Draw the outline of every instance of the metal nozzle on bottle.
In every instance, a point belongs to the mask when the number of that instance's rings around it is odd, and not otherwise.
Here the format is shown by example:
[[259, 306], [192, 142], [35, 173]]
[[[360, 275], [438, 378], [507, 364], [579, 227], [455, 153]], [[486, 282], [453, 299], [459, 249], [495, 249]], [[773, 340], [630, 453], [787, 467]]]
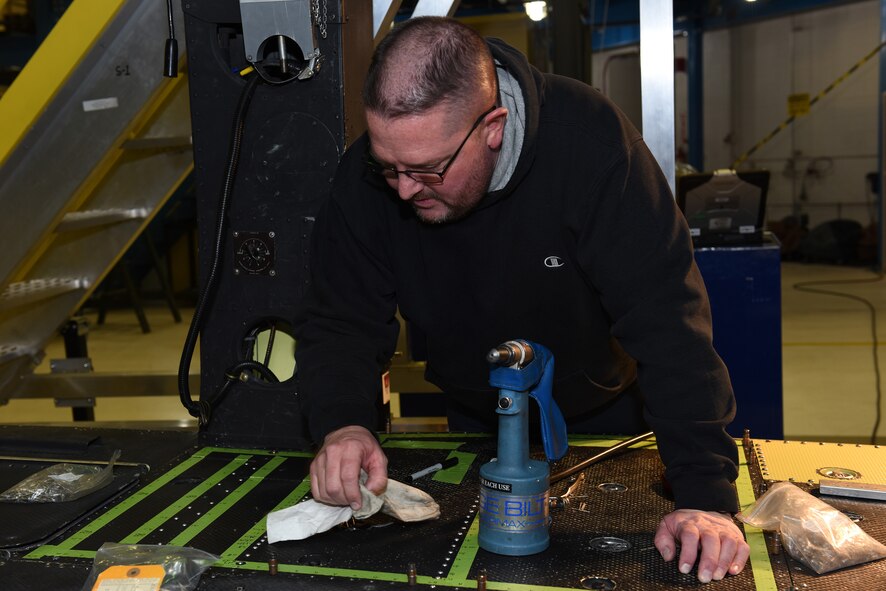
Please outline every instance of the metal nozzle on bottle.
[[512, 366], [519, 369], [529, 364], [534, 358], [534, 353], [532, 347], [524, 341], [511, 340], [504, 343], [494, 348], [487, 353], [486, 359], [488, 363], [504, 366]]

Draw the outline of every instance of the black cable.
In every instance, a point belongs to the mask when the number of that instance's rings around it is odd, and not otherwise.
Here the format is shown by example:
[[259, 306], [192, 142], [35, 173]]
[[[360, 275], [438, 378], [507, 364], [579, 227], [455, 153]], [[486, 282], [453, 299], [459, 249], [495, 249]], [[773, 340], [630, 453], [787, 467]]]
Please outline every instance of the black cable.
[[168, 25], [169, 27], [169, 39], [175, 39], [174, 25], [173, 16], [173, 5], [172, 0], [167, 0]]
[[866, 306], [870, 312], [874, 369], [875, 375], [875, 419], [870, 441], [872, 445], [876, 445], [881, 418], [881, 408], [882, 396], [878, 349], [878, 341], [876, 309], [870, 301], [862, 297], [847, 293], [821, 289], [816, 289], [811, 286], [826, 285], [844, 285], [879, 282], [883, 279], [884, 275], [880, 273], [874, 277], [866, 279], [832, 280], [828, 280], [801, 282], [794, 284], [792, 288], [805, 292], [842, 297], [860, 302]]
[[279, 383], [278, 377], [267, 366], [255, 361], [250, 360], [246, 360], [240, 362], [225, 372], [228, 380], [235, 379], [240, 379], [241, 373], [245, 370], [251, 370], [256, 372], [267, 381], [273, 383]]
[[[242, 376], [243, 370], [250, 370], [255, 371], [260, 374], [266, 381], [273, 383], [279, 383], [279, 378], [267, 367], [255, 361], [247, 360], [239, 363], [225, 372], [225, 382], [214, 397], [208, 400], [207, 406], [210, 410], [222, 400], [232, 385], [238, 381], [246, 381]], [[246, 379], [249, 378], [247, 373]]]
[[178, 76], [178, 48], [175, 36], [173, 16], [173, 7], [172, 0], [167, 0], [167, 9], [169, 33], [165, 44], [164, 61], [164, 77], [168, 77], [173, 78]]
[[269, 366], [271, 356], [276, 332], [276, 325], [271, 323], [270, 329], [266, 351], [265, 357], [263, 363], [264, 366]]
[[242, 356], [244, 359], [257, 358], [259, 354], [257, 349], [258, 345], [258, 335], [267, 330], [269, 333], [264, 359], [262, 363], [265, 367], [269, 367], [277, 328], [275, 321], [266, 320], [253, 328], [243, 339]]
[[229, 203], [238, 165], [245, 119], [250, 102], [260, 78], [256, 74], [248, 80], [241, 93], [235, 115], [227, 164], [218, 209], [214, 249], [210, 271], [205, 284], [199, 296], [186, 339], [181, 357], [178, 375], [179, 394], [183, 405], [191, 415], [199, 419], [201, 425], [208, 424], [211, 407], [203, 401], [196, 402], [191, 399], [188, 380], [190, 365], [202, 325], [204, 313], [211, 299], [214, 295], [224, 240], [224, 231]]

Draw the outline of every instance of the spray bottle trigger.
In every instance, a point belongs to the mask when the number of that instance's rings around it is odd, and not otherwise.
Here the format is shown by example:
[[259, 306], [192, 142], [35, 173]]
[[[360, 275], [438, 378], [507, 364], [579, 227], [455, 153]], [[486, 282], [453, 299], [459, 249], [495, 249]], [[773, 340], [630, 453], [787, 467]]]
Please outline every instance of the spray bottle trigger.
[[529, 390], [529, 395], [539, 405], [543, 445], [547, 459], [552, 462], [563, 458], [568, 450], [567, 430], [564, 417], [554, 399], [552, 393], [554, 370], [554, 357], [547, 349], [533, 344], [536, 354], [536, 361], [541, 361], [543, 366], [542, 376], [535, 388]]
[[528, 391], [529, 396], [539, 405], [543, 444], [548, 461], [554, 461], [563, 457], [568, 450], [568, 445], [565, 420], [553, 397], [552, 391], [554, 374], [554, 356], [548, 349], [536, 343], [528, 341], [521, 341], [532, 349], [534, 355], [531, 361], [519, 370], [512, 367], [497, 367], [491, 370], [489, 381], [490, 385], [496, 388], [523, 392]]

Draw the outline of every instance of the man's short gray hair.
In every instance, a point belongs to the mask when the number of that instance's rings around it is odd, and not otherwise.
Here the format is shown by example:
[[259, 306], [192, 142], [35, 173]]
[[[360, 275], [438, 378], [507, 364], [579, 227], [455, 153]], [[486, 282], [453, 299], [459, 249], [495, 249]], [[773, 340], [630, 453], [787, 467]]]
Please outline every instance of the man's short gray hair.
[[457, 109], [470, 108], [485, 85], [495, 89], [495, 68], [488, 45], [478, 33], [456, 20], [442, 17], [417, 17], [397, 26], [383, 38], [375, 50], [365, 81], [363, 93], [364, 107], [386, 118], [395, 118], [407, 115], [419, 114], [439, 105], [448, 103]]

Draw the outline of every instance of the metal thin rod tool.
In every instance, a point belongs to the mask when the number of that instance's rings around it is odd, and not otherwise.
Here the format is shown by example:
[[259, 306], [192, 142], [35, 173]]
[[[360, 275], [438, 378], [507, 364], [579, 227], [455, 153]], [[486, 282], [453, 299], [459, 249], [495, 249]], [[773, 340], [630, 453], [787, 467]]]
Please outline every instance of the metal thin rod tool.
[[610, 447], [569, 468], [551, 476], [550, 483], [553, 484], [565, 478], [583, 470], [594, 464], [607, 458], [630, 446], [654, 436], [654, 432], [647, 432], [626, 440]]

